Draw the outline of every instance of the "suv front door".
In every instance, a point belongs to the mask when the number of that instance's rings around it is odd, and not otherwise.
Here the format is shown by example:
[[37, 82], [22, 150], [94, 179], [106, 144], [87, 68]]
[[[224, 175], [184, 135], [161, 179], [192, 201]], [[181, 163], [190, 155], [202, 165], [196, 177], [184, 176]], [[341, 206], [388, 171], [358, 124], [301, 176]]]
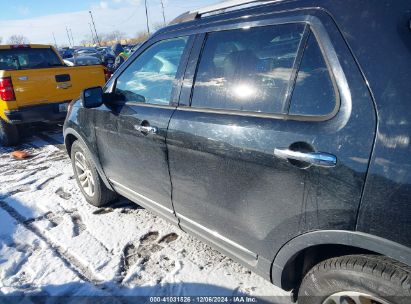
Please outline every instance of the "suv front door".
[[167, 159], [167, 151], [165, 142], [167, 129], [170, 118], [176, 107], [176, 81], [182, 73], [183, 62], [186, 55], [188, 36], [158, 41], [146, 48], [135, 58], [130, 58], [130, 63], [124, 68], [116, 79], [113, 86], [108, 90], [111, 94], [110, 101], [104, 106], [100, 108], [95, 117], [96, 134], [98, 149], [103, 170], [116, 191], [134, 201], [140, 202], [144, 207], [153, 208], [164, 216], [175, 222], [171, 200], [171, 187]]

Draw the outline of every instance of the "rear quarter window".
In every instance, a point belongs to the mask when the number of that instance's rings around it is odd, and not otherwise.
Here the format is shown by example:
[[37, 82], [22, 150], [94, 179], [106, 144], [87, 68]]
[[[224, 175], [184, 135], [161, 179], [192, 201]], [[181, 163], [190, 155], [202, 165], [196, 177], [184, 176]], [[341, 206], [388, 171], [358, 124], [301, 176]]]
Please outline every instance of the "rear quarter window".
[[291, 101], [289, 112], [290, 115], [315, 116], [327, 116], [335, 110], [337, 98], [336, 91], [333, 80], [318, 43], [313, 33], [311, 33], [306, 44], [293, 91]]
[[59, 66], [63, 66], [59, 58], [52, 49], [48, 48], [18, 48], [14, 49], [4, 49], [0, 50], [0, 70], [13, 70], [30, 69], [47, 68]]

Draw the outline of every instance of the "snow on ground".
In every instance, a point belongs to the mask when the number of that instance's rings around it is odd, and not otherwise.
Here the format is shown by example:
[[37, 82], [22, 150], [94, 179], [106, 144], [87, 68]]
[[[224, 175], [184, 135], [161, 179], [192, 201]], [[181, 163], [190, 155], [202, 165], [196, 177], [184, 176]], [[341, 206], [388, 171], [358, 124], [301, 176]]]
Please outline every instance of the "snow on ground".
[[63, 296], [86, 295], [125, 296], [158, 295], [226, 295], [275, 296], [283, 303], [288, 302], [288, 294], [205, 244], [150, 212], [125, 199], [120, 200], [109, 208], [96, 208], [86, 203], [76, 184], [70, 162], [62, 146], [62, 137], [59, 131], [49, 131], [29, 138], [19, 148], [29, 152], [33, 156], [25, 160], [16, 160], [10, 157], [11, 149], [0, 147], [0, 295], [16, 295], [25, 294]]

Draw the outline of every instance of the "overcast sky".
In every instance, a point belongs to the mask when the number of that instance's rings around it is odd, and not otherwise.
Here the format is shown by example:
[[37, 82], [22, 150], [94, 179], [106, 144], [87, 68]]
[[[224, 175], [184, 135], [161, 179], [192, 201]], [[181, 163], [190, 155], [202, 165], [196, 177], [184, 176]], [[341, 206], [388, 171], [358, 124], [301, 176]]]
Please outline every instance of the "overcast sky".
[[[107, 33], [117, 30], [124, 32], [127, 36], [132, 37], [138, 32], [146, 30], [144, 0], [106, 0], [102, 1], [78, 0], [0, 0], [0, 36], [4, 45], [12, 34], [24, 35], [33, 43], [53, 43], [53, 32], [59, 45], [68, 44], [66, 26], [70, 28], [76, 45], [87, 36], [91, 36], [89, 25], [91, 22], [88, 10], [92, 11], [98, 33]], [[199, 7], [219, 2], [222, 0], [163, 0], [167, 23], [183, 12]], [[150, 26], [163, 20], [160, 0], [147, 0]]]

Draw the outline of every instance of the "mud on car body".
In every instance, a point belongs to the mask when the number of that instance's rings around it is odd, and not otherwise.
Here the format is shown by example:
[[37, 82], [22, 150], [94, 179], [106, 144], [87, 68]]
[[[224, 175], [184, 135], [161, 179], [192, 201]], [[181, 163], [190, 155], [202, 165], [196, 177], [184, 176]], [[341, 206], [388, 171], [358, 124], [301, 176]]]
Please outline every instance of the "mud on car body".
[[118, 193], [157, 213], [202, 239], [284, 289], [293, 291], [294, 298], [303, 303], [410, 303], [411, 227], [410, 113], [408, 102], [411, 98], [409, 84], [411, 38], [409, 1], [302, 1], [243, 1], [229, 2], [181, 15], [173, 24], [157, 32], [134, 53], [104, 87], [85, 90], [82, 98], [75, 103], [67, 118], [64, 131], [65, 141], [81, 189], [89, 202], [98, 206], [108, 204]]

